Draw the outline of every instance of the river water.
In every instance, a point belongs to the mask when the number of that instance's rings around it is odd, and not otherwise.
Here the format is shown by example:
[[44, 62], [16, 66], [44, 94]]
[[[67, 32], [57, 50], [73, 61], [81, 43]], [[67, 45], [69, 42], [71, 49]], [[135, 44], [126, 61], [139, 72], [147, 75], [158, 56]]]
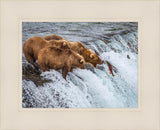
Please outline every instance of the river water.
[[67, 81], [62, 78], [61, 70], [57, 71], [51, 70], [47, 72], [43, 72], [40, 70], [35, 70], [25, 59], [24, 55], [22, 55], [22, 66], [23, 70], [22, 85], [22, 106], [25, 108], [137, 108], [138, 106], [138, 23], [134, 22], [72, 22], [55, 22], [57, 23], [49, 22], [23, 22], [22, 27], [23, 32], [22, 45], [29, 38], [35, 36], [44, 36], [53, 34], [57, 34], [70, 41], [79, 41], [83, 43], [87, 49], [91, 49], [100, 56], [102, 60], [110, 62], [113, 66], [114, 77], [110, 74], [106, 63], [101, 64], [103, 65], [98, 65], [98, 68], [93, 68], [86, 64], [86, 69], [75, 69], [67, 75]]

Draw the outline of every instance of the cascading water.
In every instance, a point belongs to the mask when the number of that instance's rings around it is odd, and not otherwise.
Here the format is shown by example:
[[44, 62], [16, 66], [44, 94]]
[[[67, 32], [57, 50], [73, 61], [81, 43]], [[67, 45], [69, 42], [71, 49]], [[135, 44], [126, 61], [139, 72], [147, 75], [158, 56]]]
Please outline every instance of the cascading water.
[[86, 64], [86, 69], [75, 69], [67, 75], [67, 80], [64, 80], [62, 76], [61, 71], [52, 70], [44, 72], [35, 70], [25, 59], [24, 54], [22, 57], [23, 74], [22, 83], [22, 106], [25, 108], [90, 108], [138, 108], [138, 23], [134, 22], [123, 22], [119, 23], [105, 22], [106, 23], [98, 22], [91, 22], [87, 23], [75, 22], [73, 23], [69, 22], [65, 23], [39, 22], [25, 22], [22, 24], [23, 32], [23, 44], [29, 38], [35, 36], [44, 36], [53, 34], [57, 34], [70, 41], [79, 41], [83, 43], [87, 49], [91, 49], [100, 56], [103, 61], [108, 61], [113, 67], [113, 72], [115, 76], [113, 77], [109, 72], [107, 64], [105, 62], [100, 66], [99, 64], [97, 68], [93, 68]]

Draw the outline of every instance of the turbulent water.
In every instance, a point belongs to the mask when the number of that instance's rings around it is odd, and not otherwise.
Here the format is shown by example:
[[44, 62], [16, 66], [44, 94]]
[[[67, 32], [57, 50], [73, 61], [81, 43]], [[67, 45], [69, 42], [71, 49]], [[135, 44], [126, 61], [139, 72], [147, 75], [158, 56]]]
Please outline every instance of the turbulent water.
[[103, 23], [99, 22], [87, 23], [73, 23], [69, 22], [65, 23], [39, 22], [24, 22], [22, 25], [23, 34], [23, 38], [22, 45], [29, 38], [35, 36], [44, 36], [53, 34], [57, 34], [70, 41], [79, 41], [83, 43], [87, 49], [91, 49], [100, 56], [103, 61], [108, 61], [113, 67], [113, 72], [115, 76], [113, 77], [109, 72], [107, 64], [105, 62], [101, 65], [98, 65], [98, 68], [93, 68], [86, 64], [86, 69], [75, 69], [67, 75], [67, 80], [63, 80], [61, 70], [57, 71], [52, 69], [47, 72], [43, 72], [40, 70], [36, 70], [28, 63], [23, 54], [22, 61], [23, 70], [22, 85], [22, 106], [25, 108], [137, 108], [138, 106], [138, 24], [134, 22], [130, 23], [126, 22], [116, 23], [109, 22]]

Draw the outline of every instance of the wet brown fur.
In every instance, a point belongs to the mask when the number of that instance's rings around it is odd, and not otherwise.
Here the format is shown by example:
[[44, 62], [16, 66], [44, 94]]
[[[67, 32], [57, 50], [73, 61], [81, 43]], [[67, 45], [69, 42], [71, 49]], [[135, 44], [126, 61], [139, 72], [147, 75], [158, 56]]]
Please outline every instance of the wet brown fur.
[[[84, 45], [80, 42], [69, 42], [69, 47], [74, 51], [78, 53], [84, 57], [85, 61], [91, 64], [92, 64], [95, 68], [97, 64], [102, 64], [103, 62], [99, 57], [99, 56], [90, 50], [84, 47]], [[65, 39], [57, 35], [48, 35], [46, 40], [49, 39], [49, 40], [54, 39], [58, 39], [56, 40], [61, 39], [65, 40]]]
[[42, 38], [44, 38], [44, 39], [49, 41], [50, 40], [54, 40], [52, 39], [57, 40], [61, 40], [65, 39], [58, 35], [49, 35]]
[[[69, 49], [69, 48], [68, 44], [66, 40], [52, 40], [48, 41], [43, 38], [37, 36], [33, 36], [35, 37], [30, 38], [27, 40], [26, 41], [23, 46], [23, 52], [25, 56], [27, 61], [33, 65], [35, 67], [36, 67], [35, 62], [37, 60], [39, 51], [43, 48], [49, 46], [56, 46], [63, 49]], [[65, 41], [66, 45], [64, 46], [63, 46]]]
[[43, 71], [49, 71], [49, 69], [56, 69], [54, 70], [62, 69], [62, 74], [65, 79], [66, 79], [66, 77], [68, 73], [68, 72], [72, 72], [73, 68], [76, 67], [74, 68], [79, 68], [84, 69], [85, 67], [85, 62], [84, 58], [75, 52], [70, 49], [62, 49], [55, 47], [46, 47], [42, 49], [41, 49], [38, 56], [38, 64]]
[[[69, 42], [65, 40], [49, 40], [51, 41], [46, 41], [49, 43], [45, 46], [53, 46], [63, 49], [70, 49]], [[66, 45], [64, 47], [64, 42]]]

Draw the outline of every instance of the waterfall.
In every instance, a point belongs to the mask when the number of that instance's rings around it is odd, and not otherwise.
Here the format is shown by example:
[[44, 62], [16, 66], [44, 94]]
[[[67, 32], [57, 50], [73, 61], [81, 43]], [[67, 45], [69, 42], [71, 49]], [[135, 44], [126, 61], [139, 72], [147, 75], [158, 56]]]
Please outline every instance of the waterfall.
[[65, 81], [62, 76], [61, 70], [56, 71], [52, 69], [49, 71], [44, 72], [40, 71], [36, 71], [25, 59], [24, 55], [22, 55], [22, 65], [23, 69], [22, 86], [22, 106], [25, 108], [31, 108], [29, 107], [38, 108], [138, 108], [138, 29], [137, 31], [138, 25], [136, 22], [123, 22], [119, 23], [115, 22], [101, 22], [81, 23], [72, 22], [64, 23], [38, 22], [24, 22], [22, 25], [23, 35], [22, 44], [29, 38], [35, 36], [44, 36], [52, 34], [56, 34], [61, 36], [68, 40], [73, 41], [79, 41], [83, 43], [86, 48], [91, 49], [100, 56], [103, 61], [108, 61], [113, 67], [114, 77], [110, 74], [106, 62], [100, 65], [96, 68], [86, 67], [86, 69], [75, 69], [67, 75], [67, 79]]

